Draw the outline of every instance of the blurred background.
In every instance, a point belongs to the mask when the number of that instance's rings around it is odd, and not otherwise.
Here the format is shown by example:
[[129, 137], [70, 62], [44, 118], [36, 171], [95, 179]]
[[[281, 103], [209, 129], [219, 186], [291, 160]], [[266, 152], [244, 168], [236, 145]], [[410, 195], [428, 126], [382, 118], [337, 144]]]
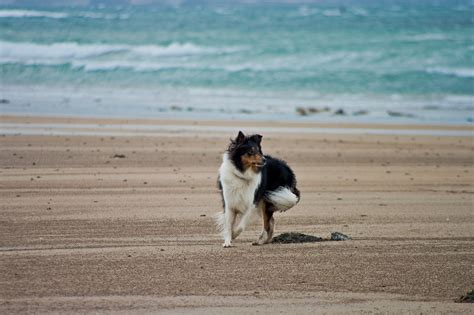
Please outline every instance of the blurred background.
[[398, 0], [318, 1], [227, 1], [77, 0], [69, 1], [47, 0], [40, 1], [0, 0], [0, 33], [1, 109], [3, 114], [65, 115], [94, 117], [240, 119], [320, 121], [438, 123], [471, 124], [474, 118], [474, 2], [470, 0], [431, 0], [409, 1]]

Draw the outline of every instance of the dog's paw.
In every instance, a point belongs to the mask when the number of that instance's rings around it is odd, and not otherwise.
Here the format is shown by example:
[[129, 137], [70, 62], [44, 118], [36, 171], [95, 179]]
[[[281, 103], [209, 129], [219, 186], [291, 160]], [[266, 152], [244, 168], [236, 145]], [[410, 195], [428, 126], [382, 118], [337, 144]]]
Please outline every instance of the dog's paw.
[[229, 242], [224, 242], [223, 244], [223, 248], [229, 248], [233, 247], [231, 243]]

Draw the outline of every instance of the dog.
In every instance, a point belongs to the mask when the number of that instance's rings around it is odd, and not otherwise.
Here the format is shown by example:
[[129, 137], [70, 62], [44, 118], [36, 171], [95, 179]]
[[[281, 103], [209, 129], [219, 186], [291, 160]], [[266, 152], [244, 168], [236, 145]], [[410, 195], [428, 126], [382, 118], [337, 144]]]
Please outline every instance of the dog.
[[223, 160], [219, 170], [218, 183], [223, 203], [223, 212], [217, 215], [216, 220], [224, 241], [223, 248], [232, 247], [232, 241], [244, 231], [249, 220], [257, 212], [263, 219], [263, 231], [253, 245], [261, 245], [271, 242], [273, 236], [275, 221], [272, 215], [278, 211], [285, 211], [296, 205], [300, 199], [300, 193], [296, 186], [296, 178], [290, 167], [282, 160], [263, 154], [261, 146], [262, 136], [258, 134], [247, 136], [240, 130], [237, 137], [231, 140], [228, 148], [223, 155]]

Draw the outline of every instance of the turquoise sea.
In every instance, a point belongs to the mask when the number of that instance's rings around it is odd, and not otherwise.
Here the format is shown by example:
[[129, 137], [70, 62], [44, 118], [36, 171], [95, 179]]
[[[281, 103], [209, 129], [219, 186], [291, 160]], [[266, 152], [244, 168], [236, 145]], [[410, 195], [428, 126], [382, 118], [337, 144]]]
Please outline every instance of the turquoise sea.
[[65, 7], [14, 1], [0, 6], [0, 108], [3, 113], [46, 115], [77, 115], [81, 116], [213, 118], [283, 120], [442, 123], [471, 124], [474, 118], [474, 2], [450, 0], [427, 1], [326, 1], [263, 2], [259, 1], [170, 1], [145, 5], [134, 5], [124, 1], [83, 1], [76, 5]]

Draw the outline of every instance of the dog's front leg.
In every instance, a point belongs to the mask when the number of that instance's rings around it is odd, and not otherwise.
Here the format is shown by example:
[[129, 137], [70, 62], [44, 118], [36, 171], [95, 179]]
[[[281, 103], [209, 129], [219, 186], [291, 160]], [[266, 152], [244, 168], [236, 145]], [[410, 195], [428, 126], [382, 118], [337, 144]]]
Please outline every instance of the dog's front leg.
[[234, 210], [226, 207], [225, 209], [224, 216], [224, 226], [223, 230], [224, 238], [224, 243], [222, 247], [227, 248], [232, 246], [232, 231], [235, 220], [236, 215]]

